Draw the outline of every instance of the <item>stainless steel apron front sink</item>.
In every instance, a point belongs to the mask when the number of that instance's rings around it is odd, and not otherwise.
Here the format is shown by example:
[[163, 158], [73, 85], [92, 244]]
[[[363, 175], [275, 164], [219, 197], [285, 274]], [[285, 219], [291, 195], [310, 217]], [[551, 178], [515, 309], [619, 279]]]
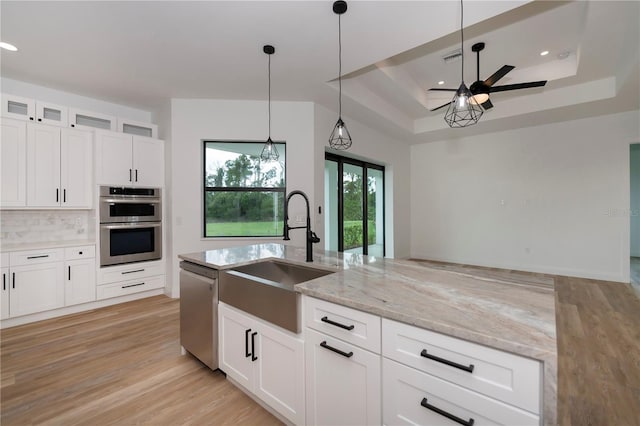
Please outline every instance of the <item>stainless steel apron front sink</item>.
[[300, 294], [294, 291], [294, 285], [337, 272], [289, 264], [270, 260], [235, 268], [231, 270], [221, 272], [219, 279], [219, 300], [271, 323], [296, 333], [301, 332]]

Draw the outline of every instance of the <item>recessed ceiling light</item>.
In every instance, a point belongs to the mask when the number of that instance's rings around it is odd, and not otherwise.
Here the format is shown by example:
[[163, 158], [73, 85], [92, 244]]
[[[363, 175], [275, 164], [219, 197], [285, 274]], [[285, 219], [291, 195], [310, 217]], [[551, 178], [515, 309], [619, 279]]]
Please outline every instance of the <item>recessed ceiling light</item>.
[[19, 49], [13, 45], [9, 43], [4, 42], [0, 42], [0, 48], [11, 51], [16, 51]]
[[547, 50], [540, 52], [540, 56], [545, 56], [549, 54], [549, 51]]
[[569, 51], [564, 51], [562, 52], [561, 52], [557, 55], [558, 59], [562, 60], [568, 58], [570, 56], [571, 52]]
[[446, 82], [443, 81], [438, 81], [438, 85], [442, 85]]

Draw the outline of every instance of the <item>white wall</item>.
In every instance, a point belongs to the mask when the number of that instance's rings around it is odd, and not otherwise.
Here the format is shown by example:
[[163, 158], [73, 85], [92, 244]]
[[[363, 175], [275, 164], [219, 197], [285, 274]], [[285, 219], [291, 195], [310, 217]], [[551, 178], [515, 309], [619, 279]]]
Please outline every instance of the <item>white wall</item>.
[[[203, 196], [202, 153], [202, 140], [230, 140], [263, 141], [268, 137], [267, 118], [267, 104], [263, 101], [173, 99], [171, 103], [171, 182], [168, 188], [171, 194], [171, 227], [172, 255], [168, 258], [173, 264], [172, 297], [179, 295], [177, 254], [186, 253], [231, 246], [273, 241], [282, 242], [282, 238], [230, 238], [202, 239], [202, 200]], [[272, 102], [272, 140], [277, 141], [286, 141], [287, 157], [287, 191], [299, 189], [305, 192], [313, 205], [314, 197], [313, 172], [314, 168], [313, 147], [313, 104], [308, 102]], [[290, 217], [307, 214], [299, 196], [291, 200]], [[290, 243], [299, 246], [304, 246], [304, 232], [292, 230]]]
[[[343, 117], [352, 137], [353, 145], [348, 151], [335, 152], [341, 155], [365, 160], [385, 166], [385, 198], [386, 256], [398, 258], [408, 257], [410, 253], [410, 228], [410, 201], [409, 192], [410, 180], [409, 165], [410, 147], [404, 142], [397, 141], [379, 132], [373, 130], [351, 119]], [[314, 164], [316, 205], [322, 205], [324, 201], [324, 155], [328, 145], [328, 139], [337, 119], [337, 113], [315, 104], [315, 157]], [[323, 218], [318, 217], [314, 226], [317, 234], [323, 238], [325, 225]]]
[[565, 122], [413, 146], [411, 152], [411, 255], [415, 257], [479, 265], [629, 282], [629, 144], [640, 139], [638, 111]]
[[144, 122], [151, 122], [151, 112], [119, 104], [112, 103], [97, 99], [79, 95], [72, 93], [2, 77], [0, 80], [0, 91], [3, 93], [45, 101], [64, 106], [125, 118], [132, 120]]
[[640, 144], [631, 145], [630, 163], [631, 171], [631, 252], [631, 256], [640, 257]]

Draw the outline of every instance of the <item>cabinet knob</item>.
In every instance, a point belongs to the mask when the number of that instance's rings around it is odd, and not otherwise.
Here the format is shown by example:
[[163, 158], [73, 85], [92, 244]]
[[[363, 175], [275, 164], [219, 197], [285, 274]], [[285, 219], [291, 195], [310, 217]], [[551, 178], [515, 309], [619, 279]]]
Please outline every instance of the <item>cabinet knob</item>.
[[81, 251], [79, 251], [79, 255], [82, 255], [84, 253]]
[[29, 117], [29, 118], [32, 122], [34, 119], [34, 117]]
[[75, 127], [75, 124], [71, 124], [71, 127]]
[[38, 121], [40, 122], [43, 120], [40, 118], [38, 118]]

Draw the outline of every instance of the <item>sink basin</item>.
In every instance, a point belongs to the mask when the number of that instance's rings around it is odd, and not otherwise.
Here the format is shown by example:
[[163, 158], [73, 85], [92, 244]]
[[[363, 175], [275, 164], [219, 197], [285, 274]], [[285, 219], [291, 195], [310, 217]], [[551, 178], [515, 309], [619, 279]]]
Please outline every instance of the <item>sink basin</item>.
[[219, 279], [219, 300], [269, 322], [296, 333], [301, 332], [300, 296], [294, 289], [294, 285], [327, 275], [336, 272], [321, 269], [269, 260], [239, 267], [226, 271], [221, 271]]

